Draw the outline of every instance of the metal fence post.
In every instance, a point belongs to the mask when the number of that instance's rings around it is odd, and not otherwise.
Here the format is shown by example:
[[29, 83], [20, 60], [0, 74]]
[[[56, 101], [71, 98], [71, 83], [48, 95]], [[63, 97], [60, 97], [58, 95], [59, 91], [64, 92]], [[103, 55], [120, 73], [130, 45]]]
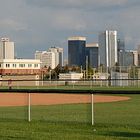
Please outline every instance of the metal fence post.
[[92, 92], [91, 97], [91, 102], [92, 106], [91, 104], [92, 112], [92, 125], [96, 124], [95, 123], [94, 116], [94, 94]]
[[32, 121], [31, 120], [31, 96], [29, 92], [28, 94], [28, 122]]

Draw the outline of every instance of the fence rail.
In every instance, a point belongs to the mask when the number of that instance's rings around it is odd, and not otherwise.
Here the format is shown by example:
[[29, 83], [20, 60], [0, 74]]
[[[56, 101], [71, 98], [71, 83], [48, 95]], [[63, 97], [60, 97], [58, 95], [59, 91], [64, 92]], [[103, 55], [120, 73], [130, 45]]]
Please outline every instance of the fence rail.
[[22, 80], [0, 80], [0, 89], [10, 87], [18, 89], [25, 87], [39, 88], [50, 88], [54, 89], [65, 88], [63, 89], [67, 88], [76, 89], [80, 87], [81, 85], [81, 89], [86, 88], [94, 89], [96, 87], [130, 87], [128, 88], [133, 87], [131, 88], [135, 87], [140, 88], [140, 79], [108, 79], [88, 80], [69, 80], [43, 80], [45, 81], [39, 80], [24, 80], [20, 79]]

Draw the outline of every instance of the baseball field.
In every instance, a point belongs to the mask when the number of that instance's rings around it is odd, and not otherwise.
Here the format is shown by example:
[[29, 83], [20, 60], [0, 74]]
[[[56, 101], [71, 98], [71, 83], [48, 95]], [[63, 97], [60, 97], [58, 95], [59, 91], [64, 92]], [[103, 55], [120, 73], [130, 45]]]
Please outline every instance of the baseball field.
[[0, 96], [0, 139], [5, 140], [44, 140], [48, 139], [53, 140], [99, 140], [140, 140], [140, 94], [129, 94], [121, 95], [117, 94], [113, 95], [113, 94], [106, 95], [100, 94], [94, 95], [94, 119], [95, 123], [92, 127], [91, 122], [91, 95], [61, 94], [47, 94], [47, 96], [44, 94], [31, 94], [31, 122], [28, 122], [28, 94], [24, 95], [23, 93], [1, 93]]

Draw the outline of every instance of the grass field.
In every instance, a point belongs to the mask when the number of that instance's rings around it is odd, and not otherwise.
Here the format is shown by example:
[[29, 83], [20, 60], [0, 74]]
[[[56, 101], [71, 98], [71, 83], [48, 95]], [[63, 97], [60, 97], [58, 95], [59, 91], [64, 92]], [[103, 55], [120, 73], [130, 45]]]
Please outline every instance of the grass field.
[[34, 140], [44, 140], [48, 139], [55, 140], [130, 140], [140, 140], [140, 95], [130, 95], [132, 99], [127, 101], [110, 103], [98, 103], [94, 105], [95, 111], [95, 126], [91, 126], [91, 105], [89, 104], [62, 105], [42, 106], [31, 106], [31, 118], [32, 120], [29, 124], [27, 121], [27, 107], [0, 107], [0, 139], [5, 140], [27, 140], [25, 139]]

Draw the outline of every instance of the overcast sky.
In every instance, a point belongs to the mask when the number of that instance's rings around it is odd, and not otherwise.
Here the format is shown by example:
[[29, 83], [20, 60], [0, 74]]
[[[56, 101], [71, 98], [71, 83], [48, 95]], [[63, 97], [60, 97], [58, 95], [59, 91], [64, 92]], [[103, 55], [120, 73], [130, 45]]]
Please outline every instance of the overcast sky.
[[0, 0], [0, 37], [8, 37], [15, 42], [15, 50], [17, 57], [28, 58], [34, 58], [34, 54], [36, 50], [45, 50], [52, 46], [56, 46], [63, 47], [65, 51], [65, 57], [67, 52], [67, 38], [71, 36], [87, 36], [87, 43], [94, 42], [98, 42], [98, 36], [99, 32], [108, 29], [117, 30], [120, 37], [125, 39], [127, 49], [136, 49], [138, 44], [140, 44], [140, 0]]

